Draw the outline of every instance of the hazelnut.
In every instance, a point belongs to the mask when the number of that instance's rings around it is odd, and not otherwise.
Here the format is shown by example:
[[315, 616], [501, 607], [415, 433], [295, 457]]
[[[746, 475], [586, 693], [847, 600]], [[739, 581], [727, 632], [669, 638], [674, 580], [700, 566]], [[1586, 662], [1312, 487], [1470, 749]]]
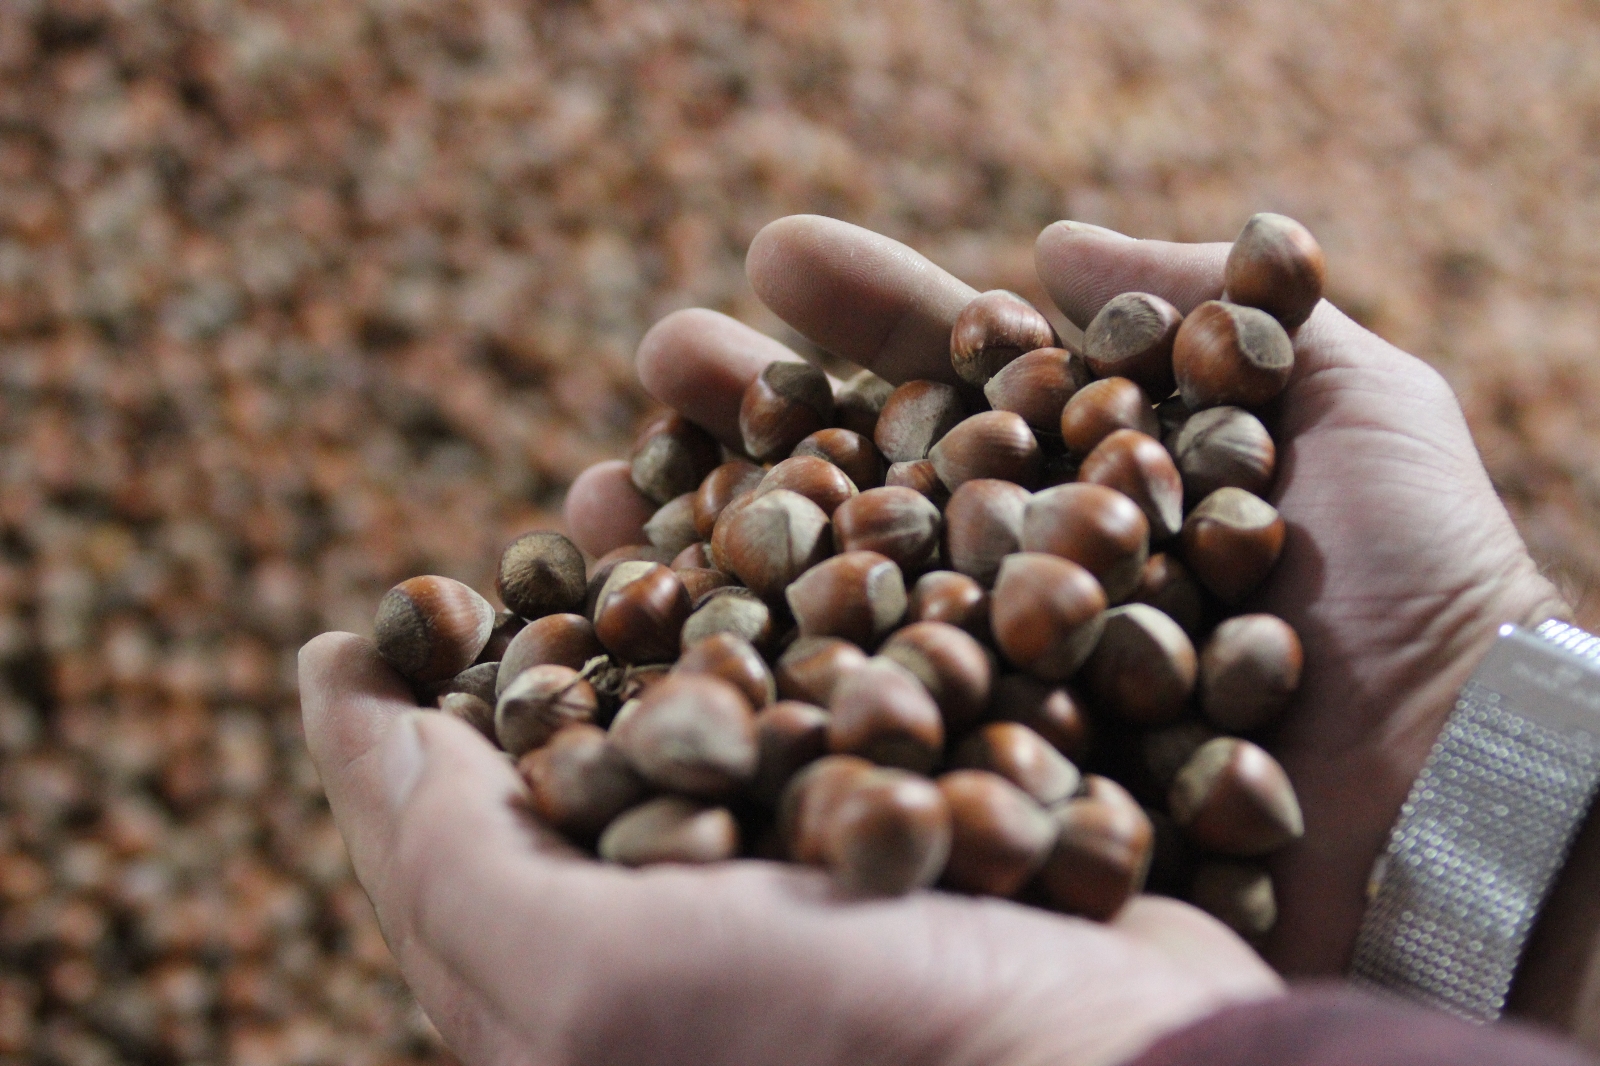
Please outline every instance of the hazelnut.
[[1264, 425], [1253, 415], [1239, 407], [1223, 406], [1206, 409], [1190, 417], [1170, 440], [1170, 450], [1183, 480], [1185, 493], [1193, 500], [1199, 500], [1224, 487], [1236, 487], [1260, 496], [1270, 488], [1275, 468], [1275, 445]]
[[496, 591], [504, 605], [519, 616], [532, 620], [548, 614], [577, 611], [584, 602], [586, 589], [584, 557], [574, 544], [560, 533], [536, 531], [524, 534], [512, 542], [503, 552], [496, 580]]
[[476, 730], [492, 743], [498, 744], [494, 723], [494, 706], [481, 697], [472, 693], [459, 691], [446, 694], [439, 699], [439, 710], [444, 714], [462, 721]]
[[1005, 290], [990, 290], [974, 298], [957, 315], [951, 333], [951, 362], [958, 376], [971, 385], [982, 387], [1002, 368], [1025, 353], [1038, 349], [1056, 346], [1058, 341], [1048, 320], [1021, 296]]
[[1083, 361], [1063, 348], [1042, 348], [1024, 354], [995, 374], [984, 387], [984, 394], [994, 410], [1012, 412], [1021, 417], [1035, 433], [1045, 434], [1054, 439], [1059, 435], [1061, 412], [1073, 395], [1093, 379]]
[[1299, 686], [1303, 662], [1302, 645], [1295, 631], [1285, 621], [1267, 613], [1236, 616], [1219, 625], [1206, 643], [1199, 658], [1199, 693], [1202, 712], [1221, 728], [1236, 733], [1249, 732], [1270, 725], [1283, 713]]
[[1154, 834], [1150, 819], [1128, 793], [1107, 780], [1091, 776], [1086, 782], [1096, 786], [1090, 796], [1066, 802], [1053, 812], [1057, 825], [1057, 840], [1036, 881], [1053, 907], [1103, 921], [1110, 920], [1143, 886], [1153, 852]]
[[807, 498], [816, 504], [830, 518], [841, 503], [857, 494], [857, 488], [839, 467], [824, 459], [813, 456], [799, 456], [783, 460], [768, 471], [753, 493], [756, 499], [776, 490], [789, 490]]
[[673, 558], [672, 554], [663, 552], [652, 545], [621, 546], [597, 560], [587, 583], [583, 615], [593, 621], [599, 597], [617, 566], [625, 562], [647, 562], [668, 565]]
[[1175, 555], [1162, 552], [1151, 554], [1142, 570], [1139, 583], [1130, 597], [1132, 601], [1146, 603], [1157, 608], [1177, 622], [1194, 641], [1204, 632], [1207, 616], [1204, 593], [1189, 571]]
[[516, 766], [529, 790], [529, 805], [536, 818], [582, 844], [592, 842], [609, 823], [645, 798], [647, 787], [611, 743], [606, 731], [589, 723], [577, 723], [561, 728], [546, 744], [524, 755]]
[[1204, 723], [1196, 721], [1185, 721], [1146, 731], [1140, 739], [1142, 763], [1153, 782], [1163, 790], [1169, 789], [1177, 774], [1200, 747], [1219, 736], [1217, 731]]
[[997, 678], [992, 685], [989, 714], [996, 720], [1018, 723], [1031, 729], [1069, 760], [1080, 763], [1089, 753], [1091, 732], [1083, 701], [1069, 688], [1040, 681], [1024, 674], [1011, 674]]
[[377, 608], [374, 631], [377, 649], [384, 660], [413, 682], [425, 685], [449, 679], [473, 664], [490, 637], [496, 614], [489, 602], [469, 587], [448, 577], [420, 576], [401, 582], [384, 595]]
[[828, 713], [820, 707], [808, 703], [786, 700], [766, 706], [755, 718], [759, 756], [757, 772], [750, 791], [757, 799], [769, 804], [777, 802], [789, 780], [804, 767], [827, 754]]
[[613, 571], [597, 600], [594, 625], [596, 636], [610, 653], [627, 663], [670, 662], [678, 653], [680, 632], [690, 613], [689, 599], [682, 582], [672, 570], [660, 564], [639, 561], [621, 563]]
[[862, 369], [844, 381], [835, 397], [835, 420], [838, 426], [872, 440], [879, 413], [895, 387], [871, 371]]
[[[709, 552], [709, 546], [705, 541], [696, 540], [680, 551], [669, 563], [670, 568], [676, 571], [681, 571], [689, 569], [714, 569]], [[691, 599], [695, 598], [691, 593]]]
[[1277, 319], [1286, 330], [1292, 330], [1307, 320], [1322, 296], [1326, 270], [1324, 254], [1317, 241], [1303, 225], [1285, 216], [1262, 212], [1249, 219], [1231, 249], [1225, 267], [1225, 284], [1228, 300], [1265, 311]]
[[1199, 864], [1195, 871], [1188, 894], [1189, 902], [1216, 918], [1248, 942], [1259, 943], [1276, 924], [1277, 908], [1272, 880], [1264, 866], [1257, 862], [1212, 860]]
[[509, 644], [497, 670], [495, 696], [502, 694], [507, 686], [524, 670], [534, 665], [555, 664], [579, 670], [591, 659], [606, 653], [589, 620], [578, 614], [563, 613], [548, 615], [530, 623]]
[[859, 755], [881, 765], [894, 766], [926, 774], [936, 764], [943, 745], [945, 733], [938, 707], [917, 679], [896, 662], [876, 656], [843, 676], [836, 685], [830, 702], [829, 745], [831, 752]]
[[710, 592], [717, 589], [734, 586], [736, 581], [732, 576], [714, 568], [689, 567], [685, 568], [673, 567], [683, 584], [692, 604], [697, 604]]
[[1292, 345], [1282, 326], [1266, 312], [1221, 301], [1208, 301], [1195, 308], [1185, 319], [1174, 344], [1174, 369], [1182, 400], [1191, 411], [1222, 405], [1258, 407], [1275, 398], [1287, 384], [1295, 362]]
[[980, 770], [957, 770], [942, 775], [936, 782], [951, 812], [952, 841], [941, 884], [959, 891], [1003, 897], [1013, 896], [1035, 873], [1053, 848], [1056, 832], [1055, 820], [1029, 796], [998, 775]]
[[901, 665], [919, 680], [938, 706], [948, 734], [959, 734], [974, 725], [984, 713], [988, 703], [993, 671], [989, 654], [971, 635], [947, 622], [930, 621], [913, 623], [897, 631], [883, 645], [878, 654]]
[[1267, 855], [1302, 837], [1304, 829], [1302, 814], [1292, 786], [1281, 766], [1269, 754], [1251, 742], [1222, 736], [1201, 745], [1177, 774], [1169, 791], [1169, 810], [1176, 824], [1199, 846], [1227, 855], [1251, 857]]
[[495, 711], [495, 733], [501, 748], [516, 758], [544, 744], [561, 728], [571, 723], [592, 721], [598, 709], [598, 699], [594, 688], [574, 669], [554, 664], [532, 666], [519, 674], [507, 687], [498, 700]]
[[1009, 481], [1028, 488], [1036, 483], [1040, 468], [1040, 449], [1032, 431], [1019, 415], [1003, 411], [989, 411], [974, 415], [960, 422], [931, 447], [928, 456], [941, 480], [952, 492], [969, 480], [990, 478]]
[[887, 557], [871, 551], [849, 551], [821, 562], [796, 578], [787, 588], [785, 596], [802, 636], [838, 636], [864, 647], [873, 647], [902, 620], [907, 603], [901, 570]]
[[707, 544], [712, 566], [726, 573], [733, 574], [729, 550], [730, 532], [734, 527], [734, 519], [755, 499], [753, 491], [733, 500], [719, 513]]
[[778, 660], [774, 671], [778, 694], [785, 700], [803, 701], [827, 707], [840, 678], [867, 662], [867, 655], [857, 645], [835, 637], [812, 637], [802, 636], [787, 649]]
[[658, 549], [675, 557], [691, 546], [699, 543], [700, 537], [695, 528], [693, 518], [694, 493], [685, 493], [662, 505], [644, 525], [643, 530], [650, 543]]
[[1131, 292], [1116, 296], [1104, 305], [1086, 329], [1084, 336], [1084, 360], [1097, 378], [1120, 376], [1133, 381], [1152, 396], [1170, 396], [1175, 386], [1172, 364], [1173, 343], [1183, 318], [1180, 312], [1166, 300], [1148, 293]]
[[1149, 523], [1139, 506], [1122, 493], [1105, 486], [1080, 482], [1044, 490], [1030, 497], [1024, 513], [1020, 544], [1024, 552], [1042, 552], [1066, 558], [1083, 566], [1100, 582], [1110, 603], [1121, 602], [1136, 588], [1148, 557]]
[[1061, 411], [1059, 422], [1061, 438], [1068, 451], [1079, 456], [1086, 455], [1108, 435], [1118, 429], [1133, 429], [1151, 436], [1159, 436], [1159, 425], [1149, 396], [1136, 384], [1127, 378], [1111, 377], [1090, 383], [1077, 391]]
[[716, 467], [702, 480], [694, 495], [694, 522], [697, 535], [703, 539], [709, 538], [723, 509], [736, 499], [752, 493], [765, 474], [761, 467], [743, 460], [734, 460]]
[[740, 637], [759, 649], [769, 647], [774, 636], [772, 614], [767, 604], [749, 590], [739, 586], [728, 586], [710, 591], [697, 602], [695, 609], [683, 626], [680, 643], [684, 649], [717, 633], [729, 633]]
[[1226, 604], [1238, 604], [1266, 579], [1282, 551], [1287, 527], [1276, 509], [1265, 501], [1244, 490], [1230, 487], [1215, 491], [1200, 502], [1186, 519], [1180, 536], [1184, 561], [1197, 580]]
[[952, 767], [982, 770], [999, 775], [1042, 806], [1050, 807], [1068, 800], [1079, 788], [1081, 778], [1078, 769], [1051, 744], [1028, 727], [1015, 722], [995, 722], [984, 726], [957, 746], [950, 759]]
[[503, 659], [505, 651], [511, 641], [528, 624], [528, 620], [521, 617], [508, 610], [496, 611], [494, 626], [488, 641], [477, 657], [475, 664], [497, 663]]
[[1101, 631], [1106, 600], [1102, 587], [1086, 569], [1068, 560], [1040, 553], [1016, 553], [1002, 562], [992, 598], [991, 625], [998, 648], [1011, 664], [1045, 681], [1057, 681], [1071, 676], [1090, 655]]
[[949, 500], [950, 492], [940, 479], [933, 463], [925, 458], [914, 461], [895, 463], [889, 467], [885, 477], [885, 486], [909, 488], [924, 496], [937, 507], [941, 507]]
[[914, 585], [908, 597], [907, 622], [938, 621], [956, 625], [983, 642], [989, 640], [989, 597], [987, 591], [972, 577], [950, 570], [936, 570], [923, 574]]
[[776, 489], [724, 513], [714, 534], [713, 546], [721, 539], [728, 569], [763, 599], [777, 600], [797, 577], [832, 554], [832, 541], [828, 516], [815, 502], [790, 490]]
[[1105, 437], [1083, 461], [1079, 469], [1078, 480], [1115, 489], [1136, 503], [1148, 519], [1151, 541], [1159, 543], [1177, 535], [1182, 526], [1184, 485], [1171, 456], [1158, 440], [1134, 430], [1118, 430]]
[[631, 866], [665, 863], [703, 864], [731, 859], [739, 853], [739, 834], [737, 822], [729, 811], [720, 807], [709, 807], [680, 796], [661, 796], [637, 806], [618, 817], [603, 831], [598, 843], [598, 855], [606, 861]]
[[950, 811], [939, 788], [926, 778], [900, 770], [875, 768], [849, 781], [820, 829], [822, 858], [837, 886], [851, 895], [897, 895], [934, 884], [944, 868], [951, 845]]
[[689, 795], [714, 798], [730, 795], [755, 776], [758, 754], [753, 716], [750, 706], [738, 689], [717, 677], [704, 674], [673, 674], [650, 688], [631, 708], [619, 714], [610, 731], [612, 742], [641, 776], [656, 786]]
[[819, 866], [824, 860], [823, 845], [823, 828], [830, 822], [835, 808], [853, 783], [876, 769], [873, 764], [862, 758], [846, 755], [828, 755], [806, 766], [793, 776], [783, 790], [777, 812], [777, 828], [786, 853], [791, 861]]
[[761, 708], [772, 702], [776, 696], [773, 676], [765, 662], [750, 642], [732, 633], [722, 632], [708, 636], [689, 645], [672, 669], [678, 674], [705, 674], [717, 677], [737, 688], [753, 708]]
[[887, 460], [892, 463], [909, 462], [925, 458], [930, 448], [966, 415], [959, 393], [954, 387], [932, 381], [918, 380], [908, 382], [895, 389], [880, 412], [874, 433], [874, 441]]
[[942, 517], [937, 507], [922, 494], [905, 487], [883, 487], [868, 490], [845, 501], [832, 515], [833, 533], [838, 550], [845, 552], [863, 550], [875, 552], [888, 557], [904, 570], [914, 570], [926, 564], [938, 547], [942, 526]]
[[951, 497], [944, 514], [944, 561], [955, 570], [972, 578], [984, 586], [992, 585], [1004, 558], [1019, 550], [1026, 508], [1031, 495], [1026, 489], [1006, 481], [979, 479], [965, 482]]
[[881, 486], [885, 475], [885, 462], [869, 436], [844, 428], [829, 428], [814, 433], [802, 440], [793, 450], [791, 457], [809, 456], [823, 459], [837, 466], [858, 489], [865, 490]]
[[745, 389], [740, 407], [739, 424], [746, 452], [758, 461], [776, 460], [789, 455], [795, 445], [810, 434], [830, 425], [833, 417], [833, 396], [826, 374], [816, 366], [801, 362], [775, 362], [768, 365]]
[[430, 692], [436, 702], [453, 693], [469, 693], [492, 703], [496, 697], [496, 680], [500, 667], [500, 663], [477, 663], [447, 680], [430, 687]]
[[1130, 604], [1105, 611], [1103, 632], [1084, 668], [1087, 685], [1097, 705], [1135, 723], [1149, 725], [1173, 721], [1182, 714], [1193, 691], [1197, 672], [1197, 656], [1192, 643], [1179, 625], [1157, 609], [1145, 604]]
[[630, 471], [633, 484], [645, 496], [657, 504], [663, 504], [695, 489], [720, 460], [720, 446], [708, 432], [674, 412], [667, 412], [651, 421], [636, 438], [631, 455]]

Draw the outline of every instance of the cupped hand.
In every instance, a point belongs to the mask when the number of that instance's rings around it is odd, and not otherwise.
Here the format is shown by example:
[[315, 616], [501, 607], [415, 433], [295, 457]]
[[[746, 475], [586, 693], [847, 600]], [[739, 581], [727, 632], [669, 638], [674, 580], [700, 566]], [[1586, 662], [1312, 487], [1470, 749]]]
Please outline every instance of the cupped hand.
[[[1306, 652], [1302, 689], [1289, 715], [1269, 744], [1291, 776], [1305, 812], [1306, 835], [1274, 863], [1281, 913], [1266, 956], [1287, 973], [1339, 973], [1345, 968], [1365, 904], [1364, 886], [1405, 798], [1461, 687], [1506, 621], [1532, 625], [1568, 611], [1553, 586], [1540, 575], [1487, 476], [1453, 391], [1436, 371], [1356, 324], [1325, 299], [1294, 336], [1296, 366], [1288, 388], [1264, 415], [1278, 445], [1278, 470], [1270, 499], [1289, 525], [1284, 552], [1267, 585], [1250, 606], [1280, 615], [1300, 633]], [[1093, 227], [1058, 222], [1041, 233], [1035, 251], [1040, 278], [1065, 315], [1084, 326], [1113, 295], [1133, 289], [1163, 295], [1183, 311], [1221, 295], [1228, 244], [1183, 245], [1135, 240]]]
[[[1552, 586], [1539, 575], [1488, 479], [1454, 395], [1435, 370], [1358, 326], [1325, 300], [1295, 335], [1296, 369], [1288, 389], [1264, 415], [1278, 443], [1278, 471], [1271, 497], [1290, 529], [1284, 553], [1267, 586], [1247, 607], [1275, 612], [1297, 628], [1307, 651], [1302, 690], [1287, 720], [1269, 743], [1293, 778], [1304, 809], [1307, 834], [1274, 862], [1281, 916], [1265, 954], [1287, 974], [1335, 974], [1344, 970], [1364, 905], [1364, 886], [1406, 793], [1464, 682], [1503, 622], [1536, 623], [1567, 610]], [[947, 341], [956, 313], [976, 292], [907, 248], [855, 226], [799, 215], [770, 224], [752, 244], [747, 271], [758, 295], [789, 324], [824, 348], [897, 382], [919, 377], [952, 380]], [[1039, 278], [1061, 311], [1081, 328], [1118, 293], [1141, 290], [1163, 296], [1183, 311], [1222, 295], [1227, 244], [1186, 245], [1136, 240], [1095, 227], [1063, 222], [1045, 229], [1035, 248]], [[795, 357], [779, 344], [711, 311], [683, 311], [662, 321], [641, 344], [638, 372], [650, 393], [734, 444], [739, 390], [770, 359]], [[587, 551], [640, 541], [639, 525], [649, 511], [628, 483], [625, 463], [593, 467], [575, 483], [566, 507], [570, 525]]]
[[580, 857], [526, 814], [523, 787], [508, 759], [469, 727], [443, 715], [415, 709], [409, 689], [363, 638], [329, 633], [309, 643], [301, 655], [301, 693], [307, 739], [356, 870], [409, 986], [452, 1048], [467, 1063], [807, 1065], [811, 1064], [1079, 1064], [1105, 1066], [1123, 1062], [1164, 1033], [1228, 1003], [1273, 995], [1278, 983], [1260, 960], [1220, 925], [1181, 903], [1141, 898], [1106, 926], [1013, 904], [931, 892], [881, 902], [837, 899], [820, 871], [756, 861], [632, 871]]

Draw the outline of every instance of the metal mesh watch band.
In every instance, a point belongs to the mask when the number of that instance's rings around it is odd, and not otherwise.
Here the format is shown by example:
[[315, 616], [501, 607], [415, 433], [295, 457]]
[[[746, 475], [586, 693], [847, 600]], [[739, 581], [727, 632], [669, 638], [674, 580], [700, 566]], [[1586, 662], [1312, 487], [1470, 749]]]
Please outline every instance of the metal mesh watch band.
[[1600, 785], [1600, 639], [1560, 622], [1546, 622], [1533, 633], [1508, 624], [1465, 688], [1403, 806], [1386, 851], [1375, 864], [1368, 888], [1368, 905], [1349, 971], [1353, 979], [1479, 1022], [1498, 1019], [1532, 926]]

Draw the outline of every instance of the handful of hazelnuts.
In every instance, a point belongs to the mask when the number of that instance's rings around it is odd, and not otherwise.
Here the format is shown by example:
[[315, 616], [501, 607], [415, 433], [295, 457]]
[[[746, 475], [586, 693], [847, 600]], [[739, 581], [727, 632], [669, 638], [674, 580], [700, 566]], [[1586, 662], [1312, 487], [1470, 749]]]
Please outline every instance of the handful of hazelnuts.
[[1046, 318], [1020, 297], [999, 289], [978, 295], [955, 319], [950, 358], [964, 387], [924, 380], [893, 385], [864, 370], [837, 388], [812, 364], [775, 362], [747, 387], [739, 415], [744, 454], [728, 455], [706, 431], [671, 413], [648, 425], [632, 450], [632, 482], [660, 506], [644, 528], [649, 543], [616, 549], [591, 568], [561, 534], [529, 532], [506, 549], [495, 586], [506, 610], [447, 577], [415, 577], [391, 589], [377, 609], [377, 648], [429, 703], [470, 723], [517, 761], [535, 816], [604, 860], [631, 865], [763, 857], [824, 866], [846, 892], [881, 896], [937, 885], [1106, 920], [1143, 887], [1190, 899], [1251, 939], [1265, 935], [1277, 917], [1271, 881], [1260, 860], [1303, 834], [1299, 804], [1283, 768], [1248, 738], [1276, 722], [1298, 688], [1303, 650], [1292, 627], [1268, 613], [1232, 614], [1269, 576], [1284, 544], [1285, 523], [1265, 497], [1274, 479], [1275, 443], [1255, 413], [1286, 387], [1295, 359], [1289, 336], [1321, 298], [1325, 263], [1315, 239], [1294, 220], [1263, 213], [1247, 223], [1226, 264], [1227, 297], [1182, 314], [1160, 297], [1130, 291], [1111, 300], [1087, 328], [1081, 353], [1064, 348]]

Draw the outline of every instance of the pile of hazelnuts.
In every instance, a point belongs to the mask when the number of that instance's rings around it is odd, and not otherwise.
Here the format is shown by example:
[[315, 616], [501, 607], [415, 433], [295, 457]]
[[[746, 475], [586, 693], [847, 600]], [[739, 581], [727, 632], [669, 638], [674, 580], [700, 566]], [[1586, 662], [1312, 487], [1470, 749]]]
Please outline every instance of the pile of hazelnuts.
[[1285, 541], [1285, 523], [1266, 498], [1274, 477], [1275, 441], [1255, 413], [1285, 389], [1295, 361], [1290, 337], [1322, 296], [1324, 256], [1304, 226], [1264, 213], [1247, 223], [1226, 263], [1226, 295], [1184, 315], [1158, 296], [1130, 291], [1111, 300], [1086, 329], [1081, 352], [1065, 349], [1044, 315], [1010, 291], [983, 292], [958, 314], [950, 341], [958, 386], [921, 379], [894, 386], [864, 370], [837, 387], [807, 362], [771, 363], [746, 389], [739, 414], [744, 454], [727, 453], [704, 429], [668, 413], [643, 430], [632, 452], [632, 483], [660, 507], [643, 529], [650, 543], [615, 549], [592, 567], [559, 533], [529, 532], [506, 549], [495, 585], [506, 611], [447, 577], [413, 577], [387, 593], [376, 614], [377, 648], [426, 701], [472, 724], [516, 761], [536, 817], [603, 860], [630, 865], [762, 857], [824, 866], [845, 893], [886, 896], [935, 885], [1106, 920], [1143, 887], [1192, 900], [1250, 938], [1264, 936], [1277, 916], [1264, 858], [1303, 834], [1298, 800], [1280, 764], [1249, 738], [1274, 725], [1298, 688], [1303, 652], [1294, 629], [1269, 613], [1236, 613], [1271, 573]]

